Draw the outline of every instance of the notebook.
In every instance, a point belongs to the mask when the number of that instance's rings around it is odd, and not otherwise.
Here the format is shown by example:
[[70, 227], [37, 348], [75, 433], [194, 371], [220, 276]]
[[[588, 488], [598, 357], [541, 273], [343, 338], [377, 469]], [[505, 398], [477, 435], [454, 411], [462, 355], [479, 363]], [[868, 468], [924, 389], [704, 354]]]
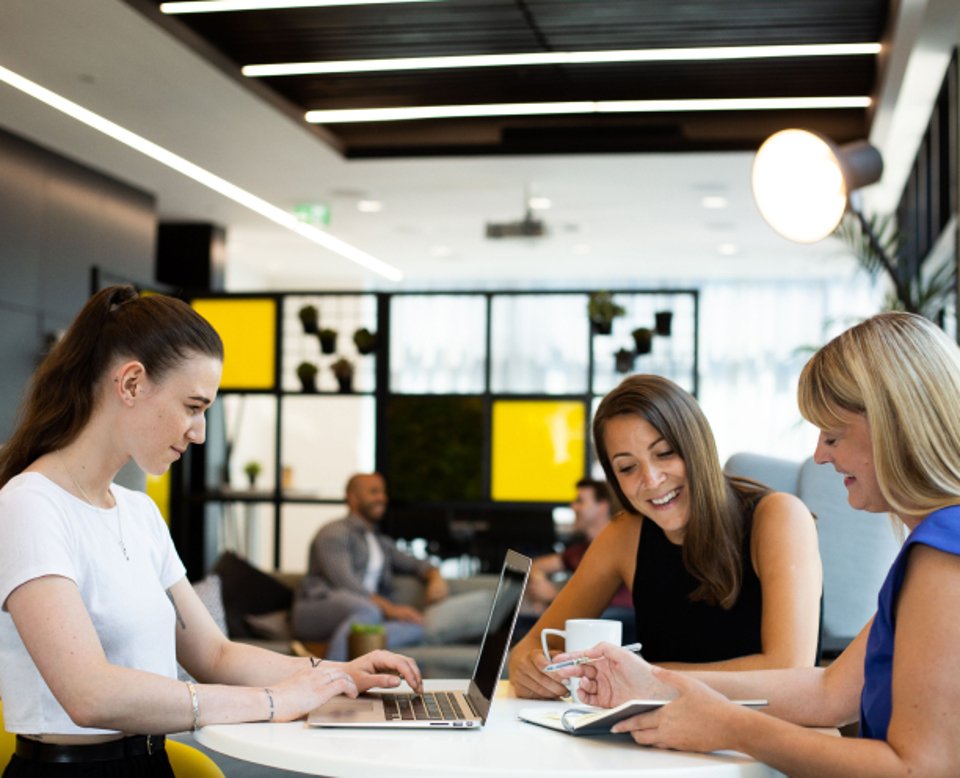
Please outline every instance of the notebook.
[[307, 720], [308, 725], [322, 727], [377, 727], [473, 729], [484, 726], [505, 663], [531, 565], [531, 559], [512, 550], [508, 550], [500, 575], [473, 673], [466, 691], [456, 689], [432, 690], [421, 695], [394, 691], [368, 692], [356, 698], [336, 697], [310, 713]]

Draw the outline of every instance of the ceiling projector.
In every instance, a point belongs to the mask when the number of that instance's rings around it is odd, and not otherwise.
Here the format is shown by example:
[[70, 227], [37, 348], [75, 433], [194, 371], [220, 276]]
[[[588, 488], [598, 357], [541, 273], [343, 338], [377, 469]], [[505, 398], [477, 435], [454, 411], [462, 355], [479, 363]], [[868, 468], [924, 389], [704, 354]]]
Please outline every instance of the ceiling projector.
[[547, 233], [543, 221], [533, 218], [529, 210], [522, 220], [510, 222], [498, 223], [487, 222], [486, 227], [486, 238], [541, 237]]

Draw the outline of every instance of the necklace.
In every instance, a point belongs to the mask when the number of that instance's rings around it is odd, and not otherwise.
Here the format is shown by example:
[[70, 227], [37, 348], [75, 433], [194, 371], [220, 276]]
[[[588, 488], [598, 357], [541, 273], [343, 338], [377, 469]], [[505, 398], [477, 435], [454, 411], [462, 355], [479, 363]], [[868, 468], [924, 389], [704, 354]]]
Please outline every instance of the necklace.
[[[86, 502], [96, 509], [101, 510], [88, 495], [73, 475], [61, 453], [58, 450], [57, 455], [63, 468], [71, 480]], [[126, 561], [130, 560], [123, 536], [119, 502], [114, 495], [114, 500], [117, 511], [117, 522], [119, 545]]]

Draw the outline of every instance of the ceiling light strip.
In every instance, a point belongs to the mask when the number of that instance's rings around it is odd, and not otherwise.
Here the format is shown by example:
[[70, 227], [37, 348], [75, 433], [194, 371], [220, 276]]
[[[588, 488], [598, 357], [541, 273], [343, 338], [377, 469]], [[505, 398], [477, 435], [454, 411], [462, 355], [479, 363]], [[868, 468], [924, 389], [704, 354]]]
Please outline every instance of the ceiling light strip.
[[318, 124], [357, 123], [481, 117], [579, 114], [685, 112], [773, 110], [803, 110], [868, 108], [872, 102], [869, 96], [825, 96], [817, 97], [702, 99], [670, 100], [575, 101], [571, 102], [486, 104], [328, 110], [316, 110], [305, 113], [306, 122]]
[[544, 52], [433, 57], [391, 58], [291, 63], [253, 64], [242, 67], [242, 74], [249, 77], [260, 77], [402, 71], [439, 69], [550, 65], [567, 65], [615, 63], [664, 62], [764, 59], [776, 58], [872, 55], [881, 52], [880, 43], [854, 43], [766, 46], [709, 47], [567, 52]]
[[193, 2], [165, 2], [160, 4], [159, 8], [162, 13], [173, 15], [200, 13], [232, 12], [308, 8], [401, 3], [420, 2], [435, 2], [439, 0], [197, 0]]
[[32, 97], [172, 169], [270, 220], [363, 267], [394, 281], [402, 279], [402, 273], [396, 268], [331, 235], [300, 221], [292, 214], [227, 181], [162, 147], [5, 68], [0, 65], [0, 80]]

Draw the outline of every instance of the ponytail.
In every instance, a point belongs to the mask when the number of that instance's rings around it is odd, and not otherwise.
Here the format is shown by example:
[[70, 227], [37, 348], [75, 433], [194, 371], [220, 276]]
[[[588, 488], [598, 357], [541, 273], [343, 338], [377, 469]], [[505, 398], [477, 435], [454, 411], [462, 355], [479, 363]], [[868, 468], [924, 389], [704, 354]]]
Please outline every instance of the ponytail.
[[89, 299], [63, 337], [52, 349], [34, 373], [21, 408], [17, 427], [7, 444], [0, 451], [0, 487], [42, 455], [69, 445], [89, 422], [96, 402], [98, 381], [117, 358], [136, 359], [142, 363], [153, 381], [161, 380], [167, 372], [197, 353], [223, 360], [223, 344], [209, 323], [182, 301], [163, 295], [140, 296], [131, 285], [107, 287]]

